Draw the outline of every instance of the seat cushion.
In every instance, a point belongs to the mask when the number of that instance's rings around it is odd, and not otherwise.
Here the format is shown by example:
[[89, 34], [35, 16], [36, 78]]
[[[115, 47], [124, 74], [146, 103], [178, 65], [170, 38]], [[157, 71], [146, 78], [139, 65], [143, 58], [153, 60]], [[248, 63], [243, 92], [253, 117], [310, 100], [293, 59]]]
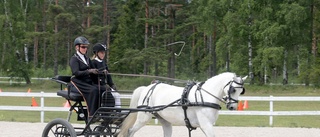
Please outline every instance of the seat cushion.
[[79, 93], [74, 92], [70, 92], [70, 93], [68, 96], [68, 91], [62, 90], [61, 90], [56, 93], [58, 94], [56, 95], [61, 96], [67, 99], [67, 100], [78, 101], [83, 101], [84, 100], [81, 94]]

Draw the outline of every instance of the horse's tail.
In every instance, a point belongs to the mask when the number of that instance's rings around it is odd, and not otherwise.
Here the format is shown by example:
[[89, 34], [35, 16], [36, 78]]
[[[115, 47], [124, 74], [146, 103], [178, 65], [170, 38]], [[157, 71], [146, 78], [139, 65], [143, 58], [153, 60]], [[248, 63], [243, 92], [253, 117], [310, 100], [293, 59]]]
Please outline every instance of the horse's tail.
[[[119, 135], [118, 133], [117, 137], [126, 137], [128, 136], [128, 132], [129, 128], [131, 128], [135, 122], [137, 118], [137, 114], [136, 112], [134, 113], [130, 113], [122, 123], [122, 126], [121, 124]], [[130, 104], [130, 108], [137, 108], [139, 99], [141, 94], [141, 93], [145, 87], [146, 86], [141, 86], [139, 87], [133, 91], [133, 94], [131, 98]]]

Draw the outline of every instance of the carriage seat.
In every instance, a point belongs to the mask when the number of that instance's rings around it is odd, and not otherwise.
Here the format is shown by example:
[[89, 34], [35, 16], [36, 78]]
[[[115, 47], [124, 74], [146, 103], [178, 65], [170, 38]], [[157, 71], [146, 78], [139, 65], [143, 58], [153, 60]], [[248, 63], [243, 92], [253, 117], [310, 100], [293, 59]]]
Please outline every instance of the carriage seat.
[[67, 100], [78, 101], [84, 101], [84, 100], [80, 93], [74, 93], [72, 92], [68, 93], [68, 91], [62, 90], [61, 90], [56, 93], [58, 94], [56, 95], [61, 96], [67, 99]]
[[[69, 84], [71, 80], [71, 76], [60, 76], [58, 75], [55, 77], [51, 79], [61, 84], [61, 89], [56, 93], [58, 94], [56, 95], [61, 96], [67, 99], [67, 100], [78, 101], [82, 101], [84, 100], [80, 93], [78, 92], [76, 88], [71, 88], [73, 87], [69, 86], [71, 84]], [[68, 90], [64, 90], [62, 87], [64, 85], [68, 87]]]

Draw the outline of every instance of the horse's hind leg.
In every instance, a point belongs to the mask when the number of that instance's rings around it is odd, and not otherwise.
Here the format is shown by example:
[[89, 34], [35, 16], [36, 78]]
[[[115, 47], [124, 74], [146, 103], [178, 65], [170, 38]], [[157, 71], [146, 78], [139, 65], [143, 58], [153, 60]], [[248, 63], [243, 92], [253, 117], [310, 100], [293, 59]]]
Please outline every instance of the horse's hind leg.
[[140, 112], [136, 112], [138, 113], [137, 116], [136, 122], [134, 123], [133, 127], [129, 129], [128, 136], [129, 137], [133, 137], [133, 136], [138, 130], [144, 126], [151, 120], [152, 116], [150, 113]]
[[164, 137], [171, 137], [172, 135], [172, 127], [171, 123], [170, 123], [166, 120], [159, 116], [157, 116], [157, 118], [161, 124], [162, 125]]

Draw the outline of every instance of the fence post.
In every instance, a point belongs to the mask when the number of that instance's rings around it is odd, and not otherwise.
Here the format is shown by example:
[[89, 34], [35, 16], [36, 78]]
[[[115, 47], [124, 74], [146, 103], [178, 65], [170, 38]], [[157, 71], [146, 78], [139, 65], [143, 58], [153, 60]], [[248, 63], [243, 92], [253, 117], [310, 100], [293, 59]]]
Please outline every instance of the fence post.
[[273, 97], [274, 96], [270, 95], [270, 111], [269, 124], [271, 127], [273, 124]]
[[40, 113], [41, 117], [41, 123], [44, 123], [44, 94], [43, 96], [44, 92], [42, 90], [41, 92], [41, 113], [40, 111], [41, 115]]

